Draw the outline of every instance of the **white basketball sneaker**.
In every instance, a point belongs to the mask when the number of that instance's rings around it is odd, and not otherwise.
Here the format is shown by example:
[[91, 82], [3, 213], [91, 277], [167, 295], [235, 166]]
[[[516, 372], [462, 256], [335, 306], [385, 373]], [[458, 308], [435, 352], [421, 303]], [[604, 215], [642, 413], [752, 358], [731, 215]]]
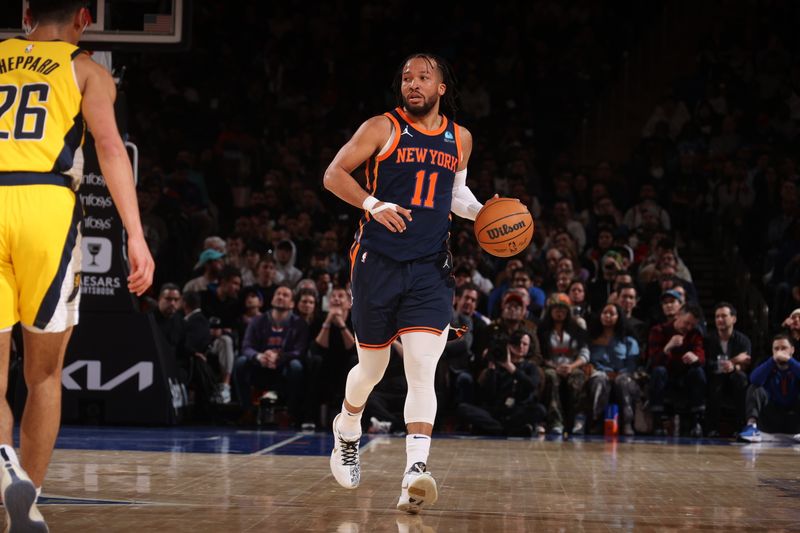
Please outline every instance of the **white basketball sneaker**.
[[47, 533], [49, 530], [42, 516], [36, 506], [36, 489], [33, 483], [21, 467], [10, 460], [4, 451], [0, 451], [3, 462], [0, 480], [0, 489], [2, 490], [3, 502], [6, 512], [6, 533]]
[[431, 474], [427, 472], [425, 463], [417, 462], [407, 471], [403, 479], [401, 487], [401, 495], [397, 505], [397, 509], [408, 513], [415, 514], [419, 513], [424, 507], [432, 505], [437, 501], [438, 497], [437, 485]]
[[335, 417], [332, 425], [334, 438], [334, 447], [331, 454], [330, 463], [331, 472], [338, 483], [343, 487], [349, 489], [354, 489], [360, 484], [360, 462], [359, 453], [360, 433], [354, 440], [346, 439], [339, 431], [337, 427], [337, 422], [342, 413]]

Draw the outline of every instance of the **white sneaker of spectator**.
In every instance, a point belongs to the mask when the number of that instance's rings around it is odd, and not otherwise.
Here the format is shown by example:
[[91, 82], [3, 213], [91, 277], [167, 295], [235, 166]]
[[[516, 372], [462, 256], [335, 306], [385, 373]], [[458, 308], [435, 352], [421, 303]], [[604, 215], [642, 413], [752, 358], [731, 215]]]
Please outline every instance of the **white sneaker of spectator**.
[[217, 386], [217, 390], [214, 399], [215, 403], [222, 404], [229, 404], [231, 401], [231, 396], [230, 385], [227, 383], [219, 383]]

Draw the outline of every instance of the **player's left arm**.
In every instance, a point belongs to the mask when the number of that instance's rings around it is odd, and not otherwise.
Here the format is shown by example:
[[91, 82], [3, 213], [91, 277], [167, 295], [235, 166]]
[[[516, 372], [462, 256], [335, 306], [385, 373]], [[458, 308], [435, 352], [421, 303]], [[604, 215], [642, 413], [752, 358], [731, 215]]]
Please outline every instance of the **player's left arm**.
[[451, 209], [453, 213], [461, 217], [474, 221], [478, 213], [483, 207], [466, 184], [467, 170], [468, 161], [472, 151], [473, 141], [471, 133], [465, 128], [461, 126], [457, 126], [461, 142], [462, 153], [457, 169], [454, 182]]

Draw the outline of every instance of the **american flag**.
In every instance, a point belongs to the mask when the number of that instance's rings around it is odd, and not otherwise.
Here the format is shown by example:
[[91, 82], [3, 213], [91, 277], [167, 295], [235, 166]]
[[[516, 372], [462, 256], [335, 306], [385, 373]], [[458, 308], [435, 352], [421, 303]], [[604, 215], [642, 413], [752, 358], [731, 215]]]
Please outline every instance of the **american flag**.
[[144, 22], [143, 31], [154, 33], [170, 33], [172, 30], [172, 15], [158, 14], [144, 14]]

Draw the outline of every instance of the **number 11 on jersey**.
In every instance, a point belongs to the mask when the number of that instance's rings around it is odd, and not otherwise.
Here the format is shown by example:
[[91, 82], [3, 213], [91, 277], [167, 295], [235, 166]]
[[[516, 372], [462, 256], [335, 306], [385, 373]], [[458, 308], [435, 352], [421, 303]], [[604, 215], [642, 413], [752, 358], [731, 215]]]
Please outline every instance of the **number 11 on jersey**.
[[411, 200], [411, 206], [422, 206], [433, 209], [434, 205], [435, 189], [438, 176], [438, 172], [429, 173], [428, 182], [427, 194], [423, 205], [422, 201], [422, 197], [426, 174], [424, 170], [419, 170], [416, 175], [416, 180], [414, 194]]

